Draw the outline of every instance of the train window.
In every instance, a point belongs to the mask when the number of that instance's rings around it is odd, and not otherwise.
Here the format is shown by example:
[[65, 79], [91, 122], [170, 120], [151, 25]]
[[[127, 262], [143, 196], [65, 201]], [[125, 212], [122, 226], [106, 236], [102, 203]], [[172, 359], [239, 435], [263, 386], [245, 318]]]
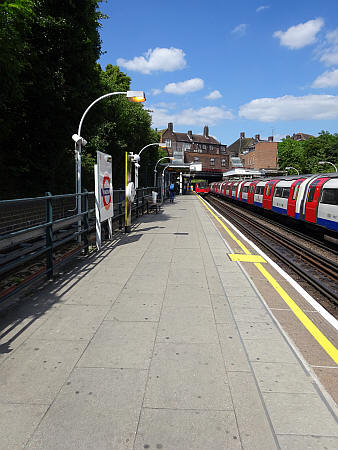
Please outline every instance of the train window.
[[264, 191], [264, 186], [256, 186], [255, 190], [255, 194], [262, 195]]
[[277, 197], [282, 197], [282, 193], [283, 189], [282, 187], [278, 187], [275, 189], [274, 196]]
[[282, 194], [283, 199], [284, 198], [288, 198], [290, 193], [290, 188], [285, 188], [284, 186]]
[[247, 193], [248, 191], [248, 186], [244, 186], [242, 191], [243, 193]]
[[338, 205], [338, 191], [337, 189], [333, 189], [328, 188], [324, 189], [323, 189], [321, 201], [319, 202], [326, 204], [334, 205]]
[[316, 187], [319, 181], [321, 181], [322, 180], [317, 180], [313, 182], [310, 188], [308, 195], [307, 202], [312, 202], [314, 197], [314, 192], [315, 194]]

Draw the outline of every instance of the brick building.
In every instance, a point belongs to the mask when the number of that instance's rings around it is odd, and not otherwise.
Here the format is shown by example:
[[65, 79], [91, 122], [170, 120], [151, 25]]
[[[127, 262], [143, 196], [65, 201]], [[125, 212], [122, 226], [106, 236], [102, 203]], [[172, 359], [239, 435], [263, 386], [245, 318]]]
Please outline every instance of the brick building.
[[179, 165], [195, 163], [202, 163], [202, 171], [201, 176], [221, 176], [223, 172], [229, 168], [229, 156], [227, 153], [227, 146], [222, 144], [209, 134], [209, 126], [204, 126], [203, 135], [193, 134], [191, 130], [188, 130], [187, 133], [175, 132], [173, 128], [173, 123], [168, 123], [168, 128], [162, 132], [162, 142], [166, 143], [168, 149], [169, 155], [174, 157], [173, 165]]
[[242, 132], [239, 139], [229, 146], [228, 147], [228, 151], [232, 157], [236, 156], [240, 158], [245, 169], [250, 169], [271, 171], [278, 170], [277, 149], [277, 142], [273, 142], [273, 136], [268, 137], [267, 141], [261, 139], [259, 134], [255, 135], [255, 138], [246, 138], [244, 132]]
[[299, 133], [295, 133], [291, 136], [287, 135], [286, 138], [286, 139], [290, 139], [298, 141], [302, 141], [307, 140], [314, 137], [314, 136], [304, 133], [300, 132]]

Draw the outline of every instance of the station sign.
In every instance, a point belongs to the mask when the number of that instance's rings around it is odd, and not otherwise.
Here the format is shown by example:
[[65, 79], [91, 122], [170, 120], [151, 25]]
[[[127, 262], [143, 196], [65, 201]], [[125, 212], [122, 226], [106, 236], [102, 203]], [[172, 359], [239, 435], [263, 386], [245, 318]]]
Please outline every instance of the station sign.
[[114, 213], [113, 208], [113, 198], [112, 175], [112, 165], [111, 156], [102, 152], [97, 151], [97, 179], [98, 183], [96, 195], [99, 204], [99, 208], [100, 222], [104, 222], [108, 219], [112, 218]]

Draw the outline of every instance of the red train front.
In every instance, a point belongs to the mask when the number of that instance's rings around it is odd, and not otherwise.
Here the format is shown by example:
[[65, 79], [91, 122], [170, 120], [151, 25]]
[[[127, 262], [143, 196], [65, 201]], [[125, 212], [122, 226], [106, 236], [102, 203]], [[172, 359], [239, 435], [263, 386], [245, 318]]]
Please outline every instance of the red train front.
[[195, 192], [199, 194], [204, 195], [208, 193], [209, 193], [209, 186], [207, 181], [203, 181], [195, 183]]

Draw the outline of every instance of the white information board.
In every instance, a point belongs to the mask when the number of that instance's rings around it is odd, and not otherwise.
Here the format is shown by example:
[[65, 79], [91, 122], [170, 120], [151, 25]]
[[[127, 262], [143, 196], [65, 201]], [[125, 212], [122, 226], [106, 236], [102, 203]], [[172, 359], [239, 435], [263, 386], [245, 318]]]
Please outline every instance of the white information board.
[[193, 163], [195, 164], [190, 164], [190, 171], [202, 171], [202, 163]]
[[97, 166], [98, 182], [97, 199], [99, 204], [100, 218], [100, 222], [104, 222], [108, 219], [113, 217], [113, 198], [112, 175], [112, 167], [111, 156], [107, 154], [97, 151]]

